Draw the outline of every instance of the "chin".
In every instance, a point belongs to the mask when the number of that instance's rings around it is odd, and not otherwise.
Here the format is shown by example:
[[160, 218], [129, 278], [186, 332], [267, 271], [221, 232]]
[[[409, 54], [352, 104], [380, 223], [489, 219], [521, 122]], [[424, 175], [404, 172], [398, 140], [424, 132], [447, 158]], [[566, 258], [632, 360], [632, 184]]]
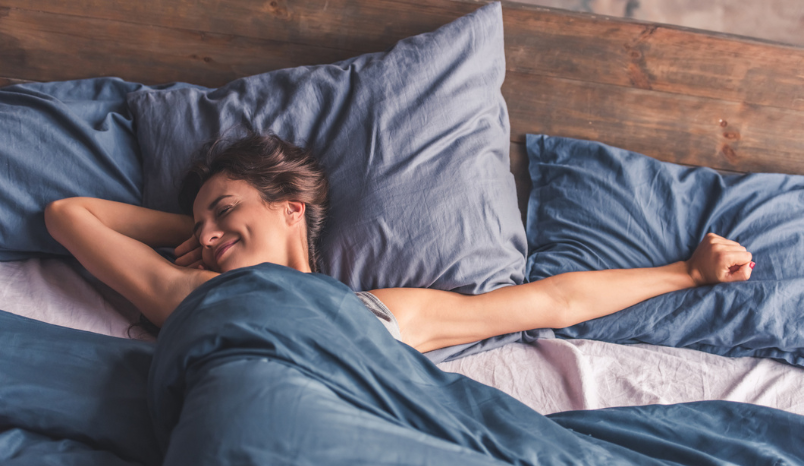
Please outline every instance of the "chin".
[[226, 273], [226, 272], [255, 265], [256, 265], [260, 262], [248, 263], [241, 263], [230, 260], [226, 260], [218, 269], [218, 273]]

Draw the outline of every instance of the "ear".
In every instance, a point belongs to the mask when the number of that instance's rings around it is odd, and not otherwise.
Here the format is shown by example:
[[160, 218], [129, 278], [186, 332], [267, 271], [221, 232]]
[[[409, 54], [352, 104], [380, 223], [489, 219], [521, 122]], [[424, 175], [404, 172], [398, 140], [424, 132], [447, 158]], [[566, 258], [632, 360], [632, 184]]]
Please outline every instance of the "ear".
[[294, 225], [304, 220], [304, 216], [306, 209], [305, 203], [298, 201], [286, 201], [285, 210], [286, 218], [289, 225]]

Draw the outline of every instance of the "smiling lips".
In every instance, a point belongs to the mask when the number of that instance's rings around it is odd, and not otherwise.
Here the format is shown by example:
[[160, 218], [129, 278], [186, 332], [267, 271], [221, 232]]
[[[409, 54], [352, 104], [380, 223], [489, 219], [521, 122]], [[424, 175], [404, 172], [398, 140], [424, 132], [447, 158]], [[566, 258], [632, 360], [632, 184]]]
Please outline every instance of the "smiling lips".
[[223, 253], [240, 240], [233, 240], [218, 247], [214, 254], [215, 258], [215, 261], [218, 262]]

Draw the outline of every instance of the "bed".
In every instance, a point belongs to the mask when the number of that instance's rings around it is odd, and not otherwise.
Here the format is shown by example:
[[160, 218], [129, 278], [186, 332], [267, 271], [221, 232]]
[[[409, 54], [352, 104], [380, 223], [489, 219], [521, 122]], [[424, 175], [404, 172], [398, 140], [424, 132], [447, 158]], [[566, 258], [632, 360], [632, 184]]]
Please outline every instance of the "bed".
[[[715, 228], [753, 242], [758, 268], [755, 282], [732, 293], [705, 289], [652, 302], [620, 319], [564, 331], [540, 330], [443, 352], [431, 358], [443, 371], [460, 373], [505, 392], [542, 414], [570, 412], [561, 425], [609, 441], [613, 431], [593, 431], [588, 425], [629, 426], [643, 434], [649, 430], [635, 419], [650, 412], [656, 422], [669, 414], [656, 406], [678, 403], [694, 411], [711, 409], [694, 402], [724, 400], [774, 408], [750, 415], [777, 424], [773, 445], [793, 464], [802, 461], [799, 415], [804, 414], [804, 356], [796, 314], [804, 288], [794, 260], [801, 252], [802, 167], [800, 130], [804, 125], [804, 52], [800, 48], [725, 35], [505, 2], [501, 10], [504, 27], [504, 60], [491, 58], [499, 46], [491, 29], [479, 29], [466, 40], [480, 51], [474, 62], [442, 45], [450, 69], [421, 68], [433, 75], [407, 74], [422, 87], [406, 87], [405, 70], [418, 70], [415, 59], [393, 70], [401, 84], [388, 90], [409, 99], [394, 113], [376, 113], [377, 121], [396, 122], [401, 137], [440, 139], [419, 128], [439, 125], [422, 117], [442, 110], [405, 93], [426, 88], [441, 75], [450, 94], [465, 97], [464, 108], [447, 105], [459, 134], [467, 120], [479, 125], [479, 139], [459, 144], [461, 151], [486, 151], [496, 156], [462, 174], [459, 182], [484, 187], [478, 200], [502, 226], [491, 239], [507, 246], [483, 253], [481, 263], [453, 274], [437, 272], [424, 260], [414, 268], [391, 267], [396, 260], [377, 257], [377, 249], [392, 257], [409, 246], [388, 241], [371, 253], [330, 259], [330, 273], [355, 290], [386, 286], [431, 286], [472, 293], [573, 270], [656, 265], [682, 259], [694, 239]], [[125, 175], [103, 188], [126, 201], [170, 210], [170, 175], [179, 169], [166, 161], [165, 152], [190, 152], [204, 135], [171, 123], [209, 106], [218, 130], [240, 109], [325, 151], [355, 119], [342, 107], [334, 120], [301, 125], [308, 107], [282, 118], [254, 105], [275, 98], [258, 93], [274, 84], [298, 90], [282, 99], [309, 99], [306, 83], [321, 83], [314, 65], [339, 62], [358, 71], [346, 80], [363, 80], [377, 61], [352, 59], [365, 53], [400, 50], [398, 41], [434, 30], [478, 10], [484, 2], [447, 1], [211, 2], [196, 5], [176, 2], [1, 2], [0, 9], [2, 85], [32, 85], [14, 96], [64, 103], [109, 139], [93, 136], [77, 145], [110, 147], [127, 137], [136, 144], [109, 162]], [[3, 223], [1, 309], [33, 319], [115, 337], [130, 338], [129, 326], [139, 315], [130, 305], [50, 244], [30, 246], [38, 233], [18, 234], [33, 225]], [[49, 432], [34, 416], [21, 419], [4, 412], [6, 434], [18, 427], [30, 435], [5, 440], [7, 455], [20, 461], [54, 454], [37, 435], [62, 442], [61, 450], [85, 459], [86, 450], [69, 442], [83, 441], [102, 464], [115, 464], [102, 450], [114, 451], [115, 460], [144, 464], [177, 461], [198, 438], [170, 450], [160, 429], [182, 422], [165, 407], [156, 423], [157, 444], [118, 443], [146, 419], [135, 419], [127, 429], [105, 420], [84, 428], [75, 418]], [[654, 442], [634, 437], [602, 452], [584, 445], [573, 458], [572, 442], [558, 436], [566, 450], [549, 457], [558, 464], [605, 458], [638, 464], [680, 458], [657, 454]], [[27, 189], [21, 180], [40, 169], [56, 172], [36, 183], [84, 192], [61, 179], [87, 165], [71, 148], [65, 160], [36, 164], [25, 174], [8, 168], [6, 182]], [[422, 456], [389, 457], [365, 447], [367, 461], [445, 464], [459, 457], [485, 465], [465, 450], [415, 444]], [[334, 193], [372, 198], [377, 180], [335, 155], [328, 164], [337, 187], [352, 177], [366, 177], [359, 193]], [[366, 223], [364, 234], [377, 236], [372, 223], [335, 206], [335, 232]], [[482, 444], [485, 453], [505, 462], [529, 462], [512, 446]], [[748, 437], [736, 440], [746, 465], [762, 459]], [[127, 354], [147, 354], [148, 336], [135, 333]], [[50, 88], [35, 85], [106, 76], [122, 78]], [[453, 82], [451, 68], [479, 73], [482, 79]], [[83, 107], [82, 100], [107, 102], [99, 120]], [[453, 185], [443, 174], [456, 168], [437, 164], [424, 174]], [[410, 437], [394, 432], [391, 451], [403, 451]], [[322, 102], [357, 102], [337, 93], [315, 95]], [[460, 231], [467, 243], [489, 232], [468, 227]], [[740, 313], [719, 312], [703, 325], [697, 316], [716, 309], [740, 309]], [[432, 141], [407, 149], [412, 155], [438, 149]], [[602, 208], [616, 202], [606, 222], [591, 221]], [[399, 141], [369, 139], [372, 153]], [[451, 219], [471, 218], [472, 212], [449, 206]], [[453, 442], [477, 452], [478, 446], [453, 432]], [[60, 142], [44, 128], [31, 141]], [[249, 437], [232, 425], [236, 445], [248, 445]], [[597, 247], [577, 249], [582, 240], [567, 231], [586, 235]], [[625, 245], [640, 245], [637, 255], [615, 254]], [[144, 173], [130, 175], [131, 159], [144, 165]], [[751, 179], [735, 175], [744, 172], [776, 173]], [[501, 96], [487, 92], [488, 82], [501, 84]], [[717, 405], [710, 415], [717, 418], [733, 407]], [[360, 105], [378, 106], [389, 101], [385, 95]], [[166, 401], [167, 395], [149, 399], [149, 410]], [[291, 455], [275, 462], [315, 462]], [[39, 202], [59, 189], [36, 190]], [[98, 405], [120, 415], [131, 414], [118, 406]], [[31, 210], [15, 191], [9, 201]], [[633, 411], [588, 411], [612, 407], [632, 407]], [[302, 70], [263, 77], [262, 73], [284, 69]], [[450, 246], [454, 256], [478, 252]], [[508, 182], [502, 194], [485, 186]], [[21, 323], [49, 335], [51, 327]], [[142, 367], [131, 363], [127, 373], [142, 375]], [[386, 214], [361, 205], [376, 219]], [[512, 233], [511, 218], [526, 231]], [[359, 263], [363, 275], [344, 271]], [[621, 452], [622, 445], [650, 458]], [[690, 456], [686, 464], [699, 464], [703, 456]], [[97, 180], [77, 175], [81, 185]], [[784, 233], [758, 235], [760, 228]], [[656, 328], [679, 328], [678, 332], [657, 332]], [[327, 143], [309, 136], [318, 130]], [[480, 94], [459, 94], [478, 86]], [[576, 216], [562, 214], [572, 205]], [[417, 254], [433, 258], [424, 247]]]

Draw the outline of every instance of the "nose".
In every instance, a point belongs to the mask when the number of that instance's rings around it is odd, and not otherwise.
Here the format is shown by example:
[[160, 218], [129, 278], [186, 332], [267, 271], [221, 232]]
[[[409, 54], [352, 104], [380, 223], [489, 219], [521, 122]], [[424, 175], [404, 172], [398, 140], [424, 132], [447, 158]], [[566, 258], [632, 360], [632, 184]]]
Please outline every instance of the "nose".
[[212, 225], [203, 225], [198, 232], [198, 236], [200, 245], [205, 248], [212, 248], [223, 235], [221, 231]]

